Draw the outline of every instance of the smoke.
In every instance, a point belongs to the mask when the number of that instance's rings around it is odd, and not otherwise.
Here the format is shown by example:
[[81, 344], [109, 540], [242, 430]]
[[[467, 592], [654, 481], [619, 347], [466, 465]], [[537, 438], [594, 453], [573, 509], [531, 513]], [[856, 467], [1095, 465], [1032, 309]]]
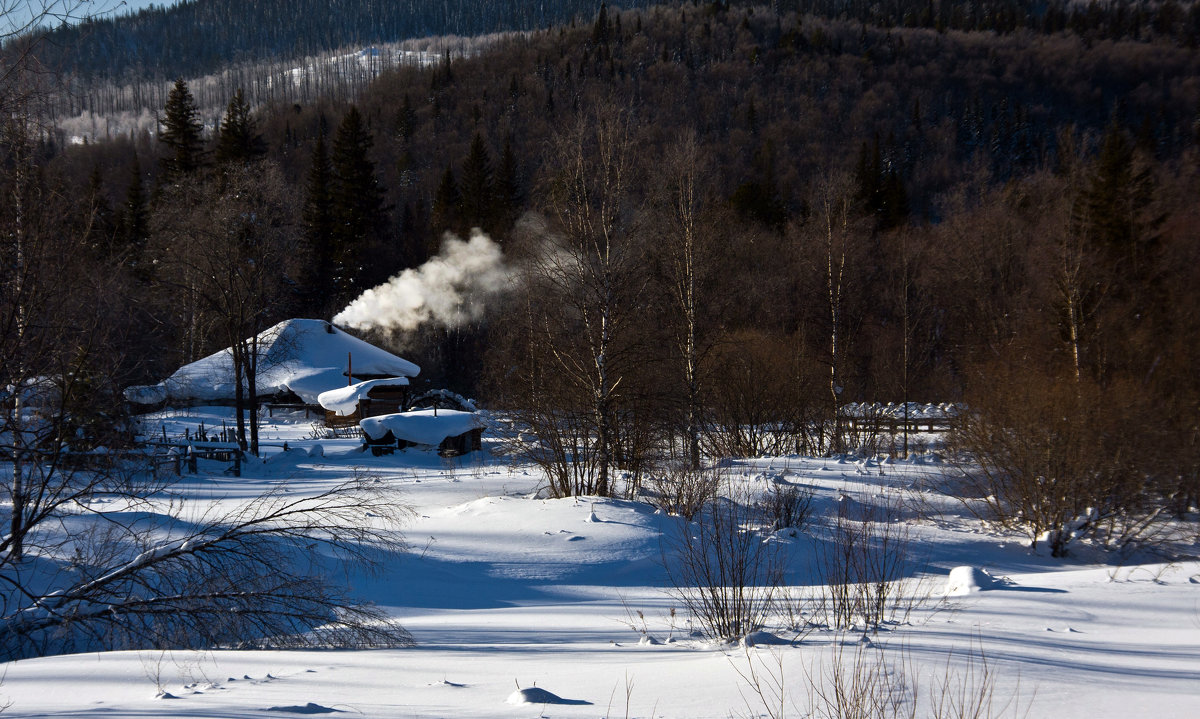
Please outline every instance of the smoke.
[[514, 275], [506, 264], [500, 247], [478, 229], [474, 229], [466, 242], [447, 232], [439, 253], [420, 267], [407, 269], [384, 284], [367, 290], [333, 318], [334, 324], [361, 330], [380, 329], [393, 333], [413, 330], [425, 323], [435, 323], [448, 327], [456, 327], [481, 317], [489, 302], [511, 287]]

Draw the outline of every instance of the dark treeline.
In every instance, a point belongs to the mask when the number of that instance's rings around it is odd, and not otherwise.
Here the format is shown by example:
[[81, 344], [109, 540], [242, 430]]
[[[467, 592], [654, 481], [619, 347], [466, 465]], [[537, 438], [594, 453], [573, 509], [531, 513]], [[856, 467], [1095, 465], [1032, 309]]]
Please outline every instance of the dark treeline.
[[[61, 151], [44, 143], [35, 149], [43, 170], [23, 174], [76, 200], [69, 215], [126, 286], [130, 325], [127, 366], [149, 379], [289, 314], [329, 317], [362, 290], [433, 255], [446, 231], [486, 230], [524, 272], [520, 288], [469, 327], [423, 329], [398, 339], [432, 381], [513, 410], [560, 449], [542, 455], [559, 491], [610, 492], [616, 469], [637, 475], [667, 448], [687, 455], [846, 451], [867, 440], [849, 435], [838, 408], [850, 401], [966, 401], [982, 418], [964, 438], [980, 454], [1016, 423], [1036, 439], [1021, 445], [1036, 483], [1049, 472], [1037, 457], [1068, 457], [1072, 475], [1100, 478], [1077, 502], [1134, 505], [1153, 491], [1157, 507], [1185, 508], [1197, 500], [1199, 378], [1193, 369], [1200, 327], [1196, 196], [1200, 196], [1200, 56], [1166, 36], [1098, 40], [1075, 31], [1002, 33], [867, 25], [766, 9], [687, 5], [598, 14], [592, 21], [504, 40], [479, 55], [386, 73], [358, 97], [250, 110], [233, 97], [218, 135], [181, 148], [145, 135]], [[242, 251], [247, 237], [277, 271], [246, 296], [256, 311], [234, 325], [230, 308], [204, 305], [204, 277]], [[260, 170], [231, 172], [227, 125], [254, 151], [233, 157]], [[224, 224], [243, 233], [239, 244], [212, 230]], [[1046, 521], [1060, 528], [1092, 503]], [[272, 218], [268, 225], [243, 226], [246, 217]], [[1021, 452], [993, 444], [991, 450], [1011, 458]]]

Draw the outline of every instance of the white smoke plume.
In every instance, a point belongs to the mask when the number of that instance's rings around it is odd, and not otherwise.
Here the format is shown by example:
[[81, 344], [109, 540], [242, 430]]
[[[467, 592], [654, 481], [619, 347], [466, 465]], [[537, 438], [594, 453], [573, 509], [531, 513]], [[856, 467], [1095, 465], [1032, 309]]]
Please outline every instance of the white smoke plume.
[[384, 284], [367, 290], [333, 318], [334, 324], [361, 330], [380, 329], [390, 332], [411, 331], [423, 324], [433, 322], [449, 327], [455, 327], [480, 318], [488, 304], [511, 286], [514, 274], [506, 264], [501, 248], [479, 229], [474, 229], [466, 242], [448, 233], [444, 239], [440, 252], [420, 267], [407, 269]]

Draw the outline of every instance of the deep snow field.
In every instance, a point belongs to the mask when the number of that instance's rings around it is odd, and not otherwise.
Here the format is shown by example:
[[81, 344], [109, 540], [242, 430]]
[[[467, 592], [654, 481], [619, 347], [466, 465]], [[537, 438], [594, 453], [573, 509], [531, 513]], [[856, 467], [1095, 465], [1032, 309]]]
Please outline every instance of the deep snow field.
[[[404, 530], [411, 549], [373, 577], [349, 568], [345, 576], [355, 595], [376, 603], [401, 620], [417, 642], [412, 649], [347, 651], [129, 651], [26, 659], [1, 666], [0, 701], [5, 717], [271, 717], [326, 714], [371, 717], [655, 717], [806, 716], [815, 691], [829, 691], [834, 675], [850, 676], [857, 657], [863, 675], [886, 676], [905, 688], [891, 695], [927, 717], [943, 683], [981, 687], [985, 673], [994, 681], [993, 716], [1200, 718], [1200, 561], [1116, 565], [1082, 547], [1067, 561], [1032, 552], [1023, 536], [996, 534], [950, 501], [917, 490], [949, 468], [930, 455], [881, 465], [795, 457], [727, 463], [734, 481], [760, 492], [772, 478], [814, 490], [812, 532], [778, 533], [770, 541], [785, 543], [789, 592], [813, 596], [814, 555], [825, 518], [836, 515], [839, 503], [902, 502], [912, 562], [925, 570], [905, 578], [905, 593], [920, 600], [914, 611], [872, 636], [814, 628], [797, 638], [777, 617], [754, 647], [710, 644], [689, 633], [693, 623], [670, 590], [662, 563], [662, 537], [676, 521], [646, 503], [604, 499], [543, 499], [538, 470], [495, 457], [485, 451], [452, 460], [413, 450], [375, 458], [355, 440], [312, 439], [312, 422], [300, 415], [266, 420], [262, 441], [307, 449], [320, 443], [323, 457], [266, 447], [267, 462], [248, 462], [242, 478], [227, 477], [214, 465], [208, 474], [183, 476], [177, 488], [193, 502], [238, 501], [283, 483], [293, 493], [315, 492], [362, 470], [401, 488], [415, 515]], [[215, 408], [150, 415], [145, 428], [151, 432], [218, 426], [229, 411]], [[996, 579], [989, 588], [945, 595], [952, 567], [982, 568]], [[771, 704], [766, 706], [750, 682], [752, 672]]]

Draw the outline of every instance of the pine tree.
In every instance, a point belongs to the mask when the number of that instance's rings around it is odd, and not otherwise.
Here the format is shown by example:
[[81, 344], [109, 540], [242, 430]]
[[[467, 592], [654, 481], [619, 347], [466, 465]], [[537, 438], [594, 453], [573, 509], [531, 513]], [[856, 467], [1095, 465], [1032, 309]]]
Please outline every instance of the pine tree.
[[398, 135], [406, 142], [410, 141], [416, 129], [416, 118], [409, 94], [405, 93], [401, 106], [397, 113], [396, 120], [396, 130]]
[[437, 189], [432, 206], [431, 229], [435, 238], [445, 231], [456, 229], [458, 218], [457, 208], [459, 208], [460, 194], [453, 170], [448, 164]]
[[303, 293], [313, 299], [316, 306], [322, 303], [316, 300], [329, 290], [334, 268], [334, 243], [335, 222], [332, 209], [332, 194], [333, 174], [332, 165], [326, 146], [323, 126], [314, 148], [307, 180], [303, 219], [305, 227], [305, 237], [312, 255], [311, 270]]
[[216, 149], [216, 159], [218, 163], [249, 163], [260, 158], [266, 154], [267, 148], [251, 114], [249, 105], [245, 100], [243, 90], [239, 88], [229, 103], [219, 127]]
[[1154, 195], [1152, 179], [1148, 169], [1138, 167], [1135, 161], [1135, 146], [1115, 114], [1105, 134], [1084, 199], [1087, 235], [1108, 254], [1111, 262], [1121, 264], [1136, 277], [1148, 270], [1146, 256], [1154, 243], [1158, 220], [1147, 216], [1146, 209]]
[[494, 214], [494, 192], [492, 164], [489, 153], [481, 135], [477, 131], [474, 135], [468, 155], [462, 166], [462, 180], [460, 186], [460, 197], [461, 219], [469, 226], [482, 228], [490, 231]]
[[149, 214], [148, 199], [143, 183], [140, 162], [135, 154], [131, 167], [130, 177], [123, 204], [120, 209], [117, 225], [117, 238], [119, 245], [119, 251], [124, 253], [124, 264], [134, 270], [137, 275], [145, 277], [148, 271], [142, 263], [142, 257], [149, 235]]
[[518, 163], [510, 136], [506, 138], [495, 177], [494, 190], [496, 213], [496, 230], [501, 232], [510, 229], [515, 220], [523, 199], [520, 183]]
[[181, 79], [177, 79], [167, 98], [158, 139], [167, 149], [168, 154], [161, 160], [165, 182], [173, 182], [196, 171], [202, 166], [204, 158], [202, 135], [203, 128], [195, 100], [186, 83]]
[[330, 196], [334, 226], [333, 234], [336, 272], [334, 287], [339, 292], [352, 292], [359, 282], [366, 247], [383, 226], [384, 218], [383, 190], [375, 174], [375, 166], [369, 155], [373, 145], [373, 138], [357, 108], [351, 105], [339, 126], [333, 142], [331, 158], [332, 179]]
[[608, 43], [610, 30], [608, 22], [607, 6], [606, 3], [601, 3], [598, 15], [593, 27], [592, 38], [592, 42], [598, 45], [603, 45]]
[[98, 165], [94, 165], [90, 175], [85, 198], [84, 215], [86, 241], [90, 249], [98, 255], [103, 256], [108, 252], [115, 233], [115, 220], [113, 211], [104, 192], [104, 182]]

